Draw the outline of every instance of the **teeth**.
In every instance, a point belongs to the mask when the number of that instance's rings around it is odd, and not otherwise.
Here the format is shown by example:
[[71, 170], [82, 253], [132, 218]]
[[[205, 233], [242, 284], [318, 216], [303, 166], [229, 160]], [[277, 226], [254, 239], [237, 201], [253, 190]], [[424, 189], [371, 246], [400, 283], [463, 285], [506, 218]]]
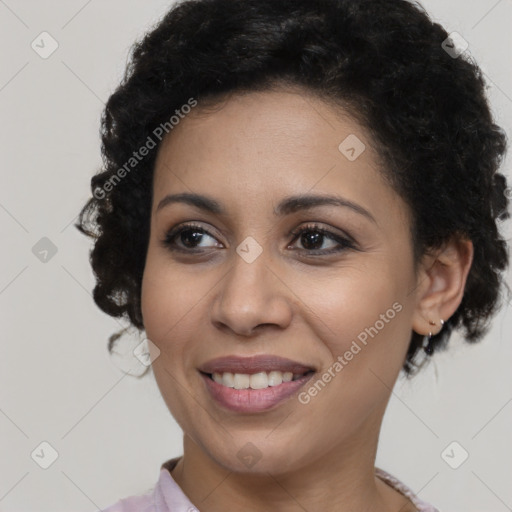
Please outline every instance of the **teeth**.
[[283, 379], [283, 373], [279, 371], [270, 371], [268, 375], [268, 385], [271, 386], [276, 386], [282, 383]]
[[250, 377], [250, 381], [249, 385], [251, 389], [260, 389], [267, 388], [268, 386], [268, 375], [264, 372], [259, 372], [261, 373], [252, 374]]
[[244, 389], [248, 389], [250, 386], [250, 376], [247, 374], [234, 374], [234, 388], [239, 390]]
[[293, 373], [291, 372], [284, 372], [283, 375], [282, 380], [283, 378], [283, 382], [287, 382], [292, 381], [293, 377]]
[[228, 387], [230, 387], [234, 388], [235, 383], [234, 382], [234, 375], [231, 373], [227, 372], [223, 374], [218, 374], [220, 377], [220, 383]]
[[219, 373], [213, 373], [212, 377], [215, 382], [222, 385], [239, 390], [251, 388], [252, 389], [263, 389], [272, 386], [277, 386], [285, 382], [289, 382], [297, 379], [303, 376], [303, 374], [294, 374], [291, 372], [271, 371], [269, 372], [261, 372], [253, 374], [234, 374], [229, 372]]

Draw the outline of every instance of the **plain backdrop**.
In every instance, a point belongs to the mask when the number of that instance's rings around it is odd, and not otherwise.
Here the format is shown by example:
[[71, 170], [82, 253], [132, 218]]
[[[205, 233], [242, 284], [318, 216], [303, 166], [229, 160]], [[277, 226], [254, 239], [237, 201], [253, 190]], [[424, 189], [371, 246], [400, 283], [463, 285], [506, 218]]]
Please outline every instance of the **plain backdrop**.
[[[72, 226], [80, 209], [90, 195], [89, 181], [101, 165], [99, 127], [101, 109], [123, 74], [130, 45], [161, 18], [172, 1], [70, 0], [66, 2], [31, 0], [0, 0], [0, 120], [1, 160], [0, 217], [1, 228], [0, 303], [2, 335], [0, 365], [0, 511], [91, 512], [127, 496], [148, 491], [157, 481], [161, 462], [182, 453], [181, 432], [168, 411], [150, 372], [139, 380], [123, 373], [109, 356], [106, 347], [108, 336], [120, 328], [119, 322], [99, 311], [90, 295], [95, 282], [87, 259], [91, 242]], [[395, 387], [383, 425], [376, 465], [399, 477], [423, 498], [446, 512], [504, 512], [512, 509], [512, 376], [512, 313], [508, 302], [495, 319], [491, 332], [479, 345], [470, 346], [454, 335], [448, 351], [438, 355], [427, 369], [410, 382], [401, 378]], [[512, 134], [512, 75], [510, 64], [512, 45], [512, 0], [423, 0], [423, 5], [449, 32], [457, 31], [469, 42], [469, 51], [485, 71], [495, 120]], [[469, 457], [455, 470], [445, 460], [461, 459], [466, 451]], [[40, 56], [55, 44], [59, 46], [47, 59]], [[508, 156], [503, 169], [510, 175]], [[47, 469], [40, 467], [56, 458]]]

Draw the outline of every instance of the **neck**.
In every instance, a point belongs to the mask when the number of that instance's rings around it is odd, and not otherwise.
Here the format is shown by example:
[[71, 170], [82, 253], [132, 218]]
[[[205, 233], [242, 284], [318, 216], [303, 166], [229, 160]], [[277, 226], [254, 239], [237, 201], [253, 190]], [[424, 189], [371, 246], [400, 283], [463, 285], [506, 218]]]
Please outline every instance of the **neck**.
[[[358, 431], [357, 436], [334, 447], [328, 452], [311, 459], [308, 464], [290, 470], [241, 473], [232, 472], [219, 464], [188, 436], [184, 435], [184, 454], [172, 472], [172, 476], [191, 501], [203, 512], [224, 512], [228, 510], [243, 510], [249, 512], [258, 512], [272, 510], [276, 512], [295, 512], [307, 510], [321, 510], [325, 512], [347, 512], [355, 510], [363, 512], [383, 512], [400, 510], [404, 512], [414, 509], [409, 501], [375, 476], [375, 458], [380, 424], [366, 426], [369, 432]], [[374, 441], [368, 443], [369, 434]]]

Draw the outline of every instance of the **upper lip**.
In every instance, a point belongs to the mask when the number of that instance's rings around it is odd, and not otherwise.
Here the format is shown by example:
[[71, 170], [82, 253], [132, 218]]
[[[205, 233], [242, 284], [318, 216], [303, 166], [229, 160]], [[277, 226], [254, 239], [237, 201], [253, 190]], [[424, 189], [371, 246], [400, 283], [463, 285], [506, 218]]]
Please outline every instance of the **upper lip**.
[[272, 371], [291, 372], [295, 374], [302, 374], [310, 371], [314, 371], [313, 367], [282, 357], [271, 355], [260, 355], [248, 357], [229, 356], [221, 357], [210, 360], [199, 367], [199, 371], [209, 374], [226, 372], [244, 374], [252, 374], [260, 372], [268, 372]]

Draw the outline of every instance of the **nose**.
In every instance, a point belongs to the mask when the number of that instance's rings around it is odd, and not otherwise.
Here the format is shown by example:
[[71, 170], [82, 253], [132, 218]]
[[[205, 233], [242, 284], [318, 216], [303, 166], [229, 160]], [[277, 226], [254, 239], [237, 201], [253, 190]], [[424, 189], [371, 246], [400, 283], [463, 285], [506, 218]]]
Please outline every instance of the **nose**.
[[233, 256], [233, 265], [221, 281], [211, 309], [212, 323], [219, 329], [228, 330], [245, 337], [253, 336], [256, 330], [264, 328], [270, 328], [284, 329], [290, 324], [293, 312], [293, 305], [290, 299], [292, 293], [285, 283], [277, 268], [273, 267], [264, 252], [250, 264], [236, 253]]

